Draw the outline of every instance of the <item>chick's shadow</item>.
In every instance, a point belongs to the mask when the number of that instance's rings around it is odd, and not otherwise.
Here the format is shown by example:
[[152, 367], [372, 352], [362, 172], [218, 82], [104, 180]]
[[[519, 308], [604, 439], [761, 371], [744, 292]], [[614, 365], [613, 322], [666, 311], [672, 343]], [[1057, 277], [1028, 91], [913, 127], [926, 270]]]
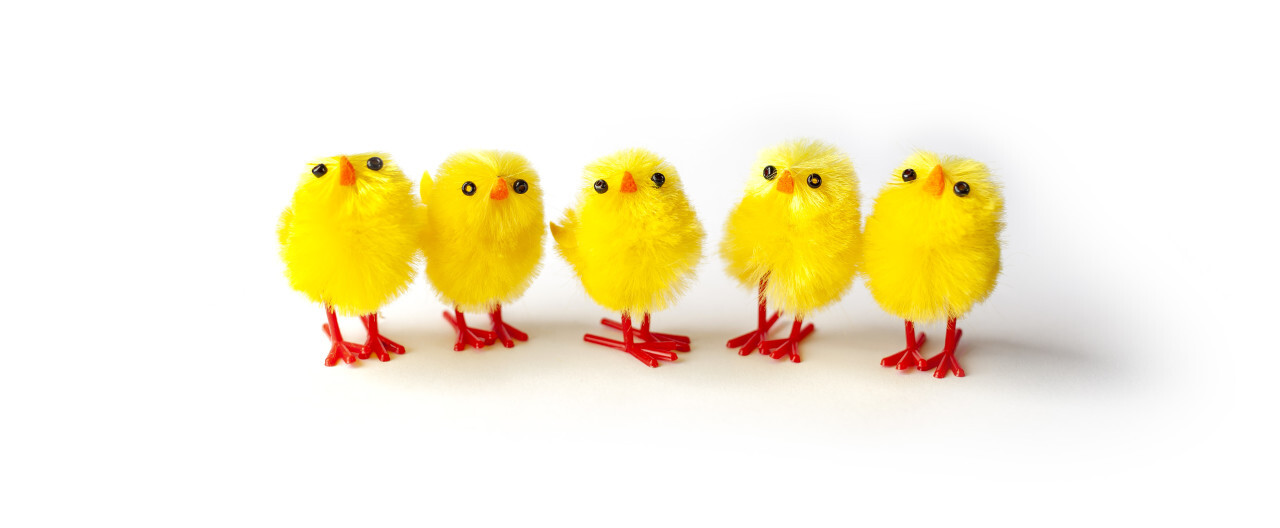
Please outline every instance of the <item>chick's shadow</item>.
[[[383, 332], [403, 339], [400, 343], [407, 348], [406, 354], [394, 357], [380, 369], [367, 368], [375, 365], [365, 365], [364, 371], [381, 371], [370, 375], [377, 378], [379, 383], [397, 384], [410, 389], [447, 385], [462, 389], [493, 390], [518, 382], [524, 383], [531, 377], [552, 376], [568, 368], [577, 368], [592, 357], [583, 357], [586, 348], [597, 348], [583, 342], [582, 337], [586, 332], [607, 335], [613, 332], [594, 321], [528, 318], [512, 313], [505, 320], [528, 334], [529, 341], [516, 341], [510, 349], [498, 342], [480, 349], [469, 348], [455, 352], [456, 333], [437, 311], [431, 321], [403, 321], [394, 326], [383, 323]], [[490, 326], [488, 318], [482, 316], [467, 322], [471, 327], [488, 330]]]

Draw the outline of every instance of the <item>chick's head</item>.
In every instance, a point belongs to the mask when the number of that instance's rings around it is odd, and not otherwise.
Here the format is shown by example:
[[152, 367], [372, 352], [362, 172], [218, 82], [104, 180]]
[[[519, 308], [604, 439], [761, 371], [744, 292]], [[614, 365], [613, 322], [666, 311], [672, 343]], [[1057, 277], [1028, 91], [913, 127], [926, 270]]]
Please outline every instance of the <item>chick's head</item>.
[[376, 198], [381, 199], [391, 195], [408, 192], [411, 185], [394, 161], [385, 153], [373, 152], [348, 156], [344, 155], [315, 159], [309, 166], [309, 171], [302, 176], [295, 194], [295, 202], [314, 203], [337, 209], [348, 209], [367, 199]]
[[986, 165], [971, 159], [939, 155], [931, 152], [917, 151], [910, 156], [895, 171], [889, 184], [877, 200], [877, 210], [883, 209], [902, 213], [896, 221], [909, 223], [912, 229], [937, 235], [944, 238], [965, 235], [978, 231], [999, 230], [1003, 211], [1003, 198], [998, 183], [992, 179]]
[[642, 215], [687, 207], [679, 175], [674, 166], [658, 155], [645, 149], [631, 148], [598, 159], [584, 168], [584, 178], [587, 185], [583, 192], [583, 210], [611, 211], [636, 215]]
[[542, 229], [542, 194], [538, 175], [526, 158], [517, 153], [493, 150], [477, 150], [455, 153], [440, 166], [434, 185], [425, 174], [422, 182], [423, 202], [427, 203], [431, 216], [442, 221], [457, 222], [469, 229], [488, 229], [501, 231], [509, 228], [536, 225]]
[[849, 157], [833, 145], [818, 140], [800, 139], [783, 142], [762, 151], [756, 162], [746, 191], [749, 198], [789, 207], [794, 214], [819, 211], [857, 196], [857, 179]]

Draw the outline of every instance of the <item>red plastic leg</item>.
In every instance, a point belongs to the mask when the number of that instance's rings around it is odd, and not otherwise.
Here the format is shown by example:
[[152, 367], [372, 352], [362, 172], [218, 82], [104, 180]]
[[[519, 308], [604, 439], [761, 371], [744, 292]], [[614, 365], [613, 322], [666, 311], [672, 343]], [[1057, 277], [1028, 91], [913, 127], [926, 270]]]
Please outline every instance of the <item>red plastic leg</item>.
[[965, 373], [955, 358], [955, 352], [964, 331], [956, 328], [956, 318], [948, 318], [946, 340], [943, 351], [934, 357], [920, 363], [919, 370], [935, 369], [934, 378], [944, 378], [949, 371], [958, 377], [964, 377]]
[[778, 319], [780, 314], [776, 312], [770, 316], [766, 317], [767, 313], [765, 291], [767, 280], [760, 280], [758, 296], [758, 324], [756, 329], [729, 340], [726, 346], [730, 348], [739, 348], [739, 355], [744, 356], [749, 355], [766, 340], [769, 332]]
[[[646, 342], [664, 342], [675, 343], [673, 350], [680, 352], [689, 352], [691, 341], [687, 336], [654, 332], [650, 332], [650, 322], [651, 318], [649, 313], [645, 313], [640, 329], [635, 329], [635, 336]], [[611, 320], [607, 318], [603, 318], [600, 323], [607, 327], [617, 330], [623, 330], [623, 326], [620, 322]]]
[[898, 370], [905, 370], [913, 368], [922, 369], [925, 361], [918, 351], [926, 341], [926, 334], [922, 332], [917, 336], [914, 330], [913, 321], [905, 320], [906, 349], [882, 359], [881, 365], [887, 367], [894, 367]]
[[468, 345], [478, 349], [493, 344], [496, 339], [495, 333], [466, 326], [465, 315], [455, 308], [453, 316], [447, 312], [443, 312], [444, 317], [454, 328], [457, 332], [458, 336], [457, 340], [454, 346], [455, 351], [464, 351]]
[[326, 366], [335, 366], [340, 360], [351, 365], [363, 352], [363, 347], [353, 343], [343, 341], [335, 313], [330, 305], [326, 304], [325, 307], [328, 323], [322, 326], [325, 333], [330, 339], [332, 344], [328, 355], [325, 361]]
[[651, 332], [650, 330], [651, 314], [645, 313], [640, 330], [641, 336], [648, 341], [669, 342], [675, 342], [684, 344], [683, 348], [677, 348], [677, 350], [684, 351], [689, 351], [689, 346], [692, 340], [687, 336], [667, 333]]
[[367, 332], [367, 338], [363, 353], [359, 355], [359, 359], [367, 359], [371, 356], [375, 356], [381, 361], [385, 362], [391, 359], [390, 353], [405, 354], [405, 348], [397, 343], [381, 335], [378, 330], [377, 321], [377, 312], [361, 316], [361, 320]]
[[528, 335], [503, 321], [501, 305], [497, 305], [495, 309], [489, 314], [493, 327], [493, 333], [497, 340], [501, 342], [505, 348], [511, 348], [515, 345], [513, 340], [524, 341], [528, 341]]
[[798, 317], [793, 322], [791, 333], [786, 339], [764, 341], [760, 346], [760, 353], [776, 359], [780, 359], [785, 356], [795, 363], [802, 362], [798, 350], [798, 346], [801, 341], [814, 331], [813, 324], [803, 325], [802, 319]]
[[631, 325], [631, 320], [629, 314], [623, 312], [620, 325], [623, 336], [623, 342], [591, 334], [584, 335], [584, 341], [624, 351], [650, 367], [659, 367], [659, 361], [673, 361], [677, 359], [675, 351], [680, 343], [674, 341], [658, 342], [635, 342], [635, 330]]

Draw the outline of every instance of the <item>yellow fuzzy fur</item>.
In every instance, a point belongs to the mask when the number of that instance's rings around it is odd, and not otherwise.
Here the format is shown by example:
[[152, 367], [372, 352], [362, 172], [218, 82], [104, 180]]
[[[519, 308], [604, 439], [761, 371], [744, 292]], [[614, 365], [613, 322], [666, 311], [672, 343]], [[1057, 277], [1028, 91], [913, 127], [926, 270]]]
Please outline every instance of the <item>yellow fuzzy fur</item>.
[[[442, 300], [467, 311], [490, 311], [499, 303], [511, 303], [526, 291], [539, 269], [545, 230], [542, 196], [538, 175], [523, 156], [515, 153], [490, 150], [456, 152], [441, 165], [434, 182], [425, 172], [420, 186], [423, 202], [427, 204], [427, 223], [423, 236], [423, 248], [427, 258], [426, 273]], [[508, 190], [507, 198], [500, 200], [490, 199], [490, 193], [500, 176]], [[517, 195], [512, 187], [519, 178], [526, 181], [529, 191]], [[461, 191], [467, 181], [477, 186], [474, 195], [468, 196]]]
[[[999, 185], [992, 180], [985, 165], [977, 161], [920, 151], [913, 154], [894, 172], [889, 183], [876, 199], [873, 214], [868, 218], [864, 236], [864, 269], [871, 294], [887, 312], [910, 321], [930, 321], [962, 316], [991, 293], [1000, 270], [1000, 232], [1002, 228], [1003, 201]], [[925, 188], [934, 167], [940, 164], [946, 179], [941, 196], [935, 196]], [[971, 189], [967, 196], [959, 197], [952, 190], [957, 181], [965, 181]], [[901, 173], [908, 168], [915, 169], [917, 180], [903, 183]]]
[[[422, 218], [420, 208], [411, 194], [412, 184], [388, 155], [382, 152], [348, 156], [356, 173], [356, 184], [351, 186], [340, 185], [339, 156], [313, 160], [302, 176], [289, 208], [284, 211], [278, 229], [282, 257], [291, 286], [316, 302], [330, 304], [337, 312], [347, 316], [373, 313], [405, 290], [414, 277], [418, 255], [418, 236]], [[381, 157], [385, 165], [377, 172], [366, 167], [366, 161], [373, 156]], [[313, 166], [324, 163], [329, 171], [321, 178], [310, 173]]]
[[[768, 273], [767, 299], [784, 311], [802, 317], [839, 299], [851, 284], [856, 274], [860, 241], [860, 201], [857, 176], [848, 157], [834, 146], [817, 140], [791, 140], [761, 151], [749, 177], [744, 198], [730, 214], [720, 249], [730, 275], [754, 291], [763, 277]], [[790, 171], [795, 181], [793, 195], [777, 191], [785, 171]], [[815, 189], [806, 184], [808, 176], [815, 173], [821, 177], [821, 185]], [[764, 167], [771, 165], [777, 170], [773, 181], [763, 178]]]
[[[657, 311], [670, 306], [685, 289], [701, 256], [703, 230], [685, 195], [676, 169], [662, 158], [644, 149], [627, 149], [598, 159], [585, 168], [583, 188], [577, 207], [567, 210], [561, 222], [550, 226], [558, 251], [572, 266], [592, 299], [609, 310], [636, 313]], [[631, 172], [637, 186], [635, 193], [620, 193], [624, 172]], [[601, 195], [592, 186], [600, 178], [608, 183], [608, 191]], [[665, 183], [659, 188], [650, 179], [655, 172], [665, 175]]]

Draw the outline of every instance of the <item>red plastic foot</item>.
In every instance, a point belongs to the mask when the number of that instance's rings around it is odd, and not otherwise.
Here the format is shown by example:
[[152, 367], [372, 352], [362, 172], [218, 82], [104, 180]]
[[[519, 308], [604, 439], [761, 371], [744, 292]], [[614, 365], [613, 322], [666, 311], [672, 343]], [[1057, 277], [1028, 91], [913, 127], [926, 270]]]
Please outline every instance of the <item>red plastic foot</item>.
[[330, 351], [325, 360], [325, 366], [331, 367], [336, 365], [340, 360], [348, 364], [353, 364], [363, 351], [363, 347], [354, 343], [343, 341], [333, 341]]
[[919, 352], [920, 349], [926, 341], [926, 334], [922, 332], [918, 336], [915, 334], [913, 322], [905, 321], [905, 328], [907, 343], [907, 348], [899, 352], [882, 359], [881, 365], [885, 367], [896, 367], [897, 370], [907, 370], [913, 368], [920, 368], [925, 361]]
[[659, 361], [675, 361], [678, 357], [675, 352], [681, 343], [675, 341], [653, 342], [635, 342], [636, 329], [632, 327], [629, 315], [624, 313], [621, 321], [618, 325], [621, 329], [624, 339], [620, 341], [591, 334], [584, 335], [584, 341], [595, 344], [624, 351], [650, 367], [659, 367]]
[[386, 362], [391, 359], [390, 353], [401, 354], [405, 353], [404, 347], [380, 334], [377, 325], [377, 313], [361, 316], [361, 320], [367, 332], [368, 337], [364, 346], [364, 353], [358, 357], [361, 359], [368, 359], [371, 355], [375, 356], [381, 361]]
[[335, 366], [340, 359], [349, 364], [353, 363], [357, 359], [367, 359], [369, 356], [365, 351], [363, 346], [350, 342], [342, 341], [340, 334], [336, 341], [331, 334], [329, 324], [325, 324], [321, 327], [326, 336], [330, 338], [333, 344], [328, 357], [325, 362], [326, 366]]
[[780, 359], [785, 356], [795, 363], [802, 362], [798, 350], [798, 346], [801, 341], [814, 331], [814, 324], [804, 325], [800, 318], [794, 320], [790, 336], [783, 339], [764, 341], [760, 346], [760, 353], [776, 359]]
[[453, 316], [448, 311], [442, 313], [444, 317], [454, 328], [458, 334], [457, 341], [454, 346], [454, 351], [463, 351], [469, 346], [479, 349], [494, 343], [496, 339], [496, 335], [492, 332], [466, 326], [465, 317], [461, 312], [455, 309]]
[[779, 318], [780, 313], [776, 312], [771, 316], [767, 317], [765, 290], [767, 283], [767, 278], [760, 281], [758, 292], [758, 320], [757, 329], [729, 340], [726, 346], [730, 348], [739, 348], [739, 355], [744, 356], [750, 355], [756, 348], [766, 341], [769, 331]]
[[[634, 336], [646, 342], [655, 343], [674, 343], [675, 347], [671, 349], [679, 352], [686, 352], [690, 351], [691, 340], [688, 336], [655, 332], [650, 332], [650, 314], [646, 313], [642, 321], [642, 326], [638, 329], [633, 328]], [[619, 331], [623, 330], [623, 326], [620, 322], [611, 320], [607, 318], [601, 318], [601, 324], [605, 326]]]
[[659, 361], [675, 361], [678, 355], [674, 352], [676, 344], [668, 342], [651, 342], [647, 343], [637, 342], [627, 343], [591, 334], [584, 334], [584, 342], [605, 346], [626, 352], [647, 365], [655, 368], [659, 366]]
[[739, 348], [739, 355], [744, 356], [749, 355], [767, 339], [768, 334], [773, 326], [780, 317], [780, 313], [776, 312], [766, 319], [761, 320], [757, 329], [753, 330], [729, 340], [726, 345], [729, 348]]
[[923, 363], [919, 370], [927, 370], [936, 368], [934, 375], [935, 378], [944, 378], [950, 370], [956, 377], [964, 377], [965, 373], [957, 361], [954, 356], [954, 352], [946, 352], [944, 351]]
[[528, 341], [528, 335], [503, 321], [501, 305], [498, 305], [490, 314], [490, 318], [493, 325], [493, 335], [507, 348], [512, 348], [514, 345], [514, 340], [523, 341]]
[[325, 305], [328, 322], [321, 327], [331, 341], [331, 347], [324, 364], [329, 367], [335, 366], [340, 360], [351, 365], [363, 352], [363, 347], [343, 340], [337, 321], [336, 315], [330, 306]]
[[949, 371], [957, 377], [964, 377], [965, 373], [955, 358], [955, 352], [964, 331], [956, 328], [956, 320], [952, 317], [948, 322], [946, 341], [943, 351], [931, 358], [920, 363], [919, 370], [936, 369], [933, 375], [936, 378], [944, 378]]

